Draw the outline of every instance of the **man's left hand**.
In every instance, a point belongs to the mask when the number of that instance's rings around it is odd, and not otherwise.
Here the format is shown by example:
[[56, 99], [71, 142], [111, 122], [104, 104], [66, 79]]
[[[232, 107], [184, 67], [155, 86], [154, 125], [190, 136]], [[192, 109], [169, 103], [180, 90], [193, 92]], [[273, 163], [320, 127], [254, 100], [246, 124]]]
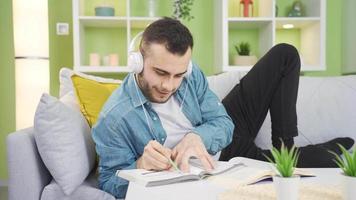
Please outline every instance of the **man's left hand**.
[[195, 157], [199, 159], [205, 169], [206, 170], [210, 170], [214, 169], [214, 161], [210, 154], [207, 151], [199, 135], [198, 135], [194, 133], [189, 133], [185, 135], [185, 136], [174, 148], [172, 152], [172, 156], [183, 172], [189, 172], [189, 160], [191, 157]]

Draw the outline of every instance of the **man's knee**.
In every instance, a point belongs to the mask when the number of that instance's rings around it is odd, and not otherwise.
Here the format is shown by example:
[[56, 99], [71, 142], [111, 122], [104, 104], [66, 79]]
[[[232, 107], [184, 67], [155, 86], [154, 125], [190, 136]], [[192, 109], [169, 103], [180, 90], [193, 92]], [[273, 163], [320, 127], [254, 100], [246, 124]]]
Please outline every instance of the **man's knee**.
[[299, 54], [297, 49], [292, 45], [285, 43], [280, 43], [276, 45], [272, 48], [275, 52], [276, 51], [282, 54], [286, 53], [289, 54], [290, 54], [294, 57], [295, 56], [299, 57]]
[[[288, 44], [284, 43], [280, 43], [280, 44], [275, 45], [272, 49], [273, 52], [279, 56], [280, 56], [284, 58], [284, 63], [289, 63], [286, 65], [284, 65], [284, 67], [291, 68], [298, 68], [300, 71], [300, 59], [298, 51], [293, 45]], [[287, 71], [289, 71], [288, 69]]]

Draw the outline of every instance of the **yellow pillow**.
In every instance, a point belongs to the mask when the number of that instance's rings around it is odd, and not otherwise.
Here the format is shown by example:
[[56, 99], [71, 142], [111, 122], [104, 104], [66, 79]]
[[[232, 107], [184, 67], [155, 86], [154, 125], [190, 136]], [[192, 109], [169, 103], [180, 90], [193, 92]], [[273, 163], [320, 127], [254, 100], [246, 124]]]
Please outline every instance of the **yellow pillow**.
[[98, 117], [102, 107], [108, 98], [112, 93], [119, 85], [118, 83], [107, 83], [99, 82], [82, 77], [77, 75], [74, 75], [71, 77], [73, 84], [80, 107], [81, 111], [89, 123], [90, 127], [96, 123]]

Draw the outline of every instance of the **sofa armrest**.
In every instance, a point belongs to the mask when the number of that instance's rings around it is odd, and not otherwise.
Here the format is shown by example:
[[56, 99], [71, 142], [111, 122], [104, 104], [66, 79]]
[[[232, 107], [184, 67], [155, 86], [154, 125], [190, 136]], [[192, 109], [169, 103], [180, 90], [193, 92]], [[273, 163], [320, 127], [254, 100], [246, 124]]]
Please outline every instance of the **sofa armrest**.
[[34, 137], [34, 128], [28, 128], [9, 134], [7, 137], [7, 160], [8, 158], [9, 185], [8, 189], [9, 193], [9, 200], [18, 200], [22, 199], [33, 200], [39, 200], [44, 187], [49, 184], [52, 178], [50, 174], [44, 164], [38, 152]]

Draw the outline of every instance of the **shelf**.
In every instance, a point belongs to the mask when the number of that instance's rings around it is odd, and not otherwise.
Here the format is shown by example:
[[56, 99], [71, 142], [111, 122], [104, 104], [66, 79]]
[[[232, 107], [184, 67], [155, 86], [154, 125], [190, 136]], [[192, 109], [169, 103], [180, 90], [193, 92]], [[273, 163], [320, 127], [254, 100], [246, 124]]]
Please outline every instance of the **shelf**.
[[80, 24], [86, 27], [126, 27], [127, 25], [127, 17], [107, 17], [89, 16], [80, 16], [79, 18]]
[[318, 17], [278, 17], [274, 18], [278, 21], [280, 20], [287, 21], [291, 20], [292, 21], [307, 21], [311, 20], [312, 21], [319, 20], [322, 18]]
[[247, 29], [258, 28], [262, 28], [272, 23], [272, 18], [228, 18], [229, 28], [234, 29]]
[[296, 18], [298, 17], [292, 18], [285, 17], [283, 18], [276, 18], [276, 28], [278, 29], [282, 29], [284, 24], [293, 24], [294, 26], [294, 28], [305, 28], [309, 26], [314, 25], [317, 23], [320, 23], [320, 17], [308, 17]]
[[274, 19], [271, 17], [230, 17], [226, 20], [231, 21], [246, 22], [253, 21], [251, 22], [258, 21], [271, 21]]
[[130, 17], [129, 19], [131, 24], [131, 28], [135, 28], [142, 29], [146, 28], [149, 24], [161, 18], [157, 17]]
[[[237, 53], [234, 46], [242, 42], [249, 42], [251, 50], [250, 55], [254, 55], [259, 59], [275, 45], [281, 43], [285, 43], [293, 45], [298, 49], [302, 62], [302, 71], [318, 71], [326, 69], [325, 62], [325, 54], [326, 0], [299, 0], [302, 4], [302, 13], [303, 17], [287, 17], [291, 7], [294, 1], [276, 0], [253, 0], [253, 15], [246, 17], [241, 17], [242, 8], [239, 0], [220, 0], [215, 2], [214, 8], [216, 13], [215, 36], [215, 52], [216, 56], [214, 65], [221, 66], [222, 71], [249, 71], [253, 66], [234, 66], [235, 57]], [[288, 27], [283, 25], [292, 24]]]
[[74, 68], [77, 71], [89, 73], [119, 73], [128, 72], [131, 70], [126, 66], [78, 66]]
[[[279, 43], [282, 42], [288, 43], [294, 45], [299, 51], [300, 56], [302, 60], [302, 70], [305, 71], [321, 69], [324, 64], [324, 50], [325, 40], [324, 34], [322, 31], [322, 23], [320, 17], [310, 17], [306, 18], [279, 18], [276, 22], [276, 32], [275, 41]], [[283, 29], [282, 25], [291, 24], [295, 27], [289, 29]]]

